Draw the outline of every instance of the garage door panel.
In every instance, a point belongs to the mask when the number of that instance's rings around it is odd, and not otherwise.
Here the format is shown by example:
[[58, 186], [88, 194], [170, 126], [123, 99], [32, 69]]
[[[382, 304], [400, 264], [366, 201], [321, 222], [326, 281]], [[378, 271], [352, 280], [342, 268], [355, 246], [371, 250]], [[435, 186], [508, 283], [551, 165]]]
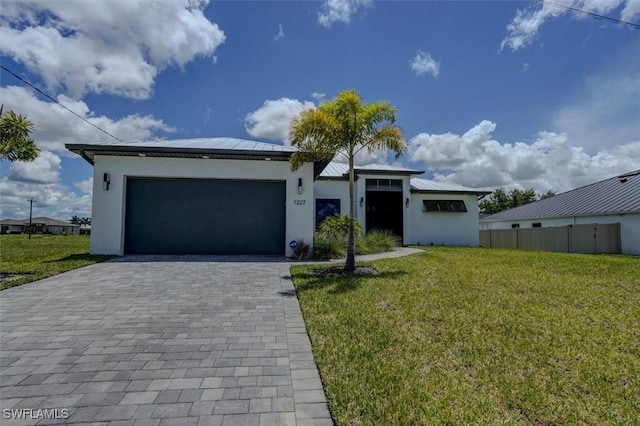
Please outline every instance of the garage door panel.
[[194, 179], [155, 179], [129, 178], [127, 185], [127, 199], [125, 231], [125, 252], [130, 253], [185, 254], [284, 254], [285, 215], [285, 183], [274, 181], [233, 181]]

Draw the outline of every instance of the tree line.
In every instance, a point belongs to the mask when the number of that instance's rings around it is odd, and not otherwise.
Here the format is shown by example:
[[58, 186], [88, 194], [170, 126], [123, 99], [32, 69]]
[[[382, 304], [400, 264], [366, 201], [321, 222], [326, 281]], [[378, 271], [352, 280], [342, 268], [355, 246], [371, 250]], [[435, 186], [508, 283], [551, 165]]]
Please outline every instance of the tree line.
[[80, 217], [76, 215], [73, 215], [69, 222], [75, 225], [83, 225], [90, 226], [91, 224], [91, 218], [89, 217]]
[[550, 190], [543, 194], [539, 194], [532, 188], [521, 190], [516, 188], [507, 193], [504, 188], [500, 187], [491, 193], [486, 199], [482, 199], [478, 205], [481, 214], [493, 214], [543, 199], [549, 198], [557, 194], [555, 192]]

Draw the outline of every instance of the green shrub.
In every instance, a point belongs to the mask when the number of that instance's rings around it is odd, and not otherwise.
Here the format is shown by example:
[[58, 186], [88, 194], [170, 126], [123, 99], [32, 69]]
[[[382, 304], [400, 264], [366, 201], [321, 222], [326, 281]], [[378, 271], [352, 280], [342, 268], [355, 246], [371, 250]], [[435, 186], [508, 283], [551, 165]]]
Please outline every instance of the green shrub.
[[313, 257], [317, 259], [328, 259], [341, 258], [346, 256], [346, 252], [347, 244], [346, 239], [335, 237], [324, 237], [317, 234], [314, 242]]
[[356, 240], [356, 254], [374, 254], [388, 251], [397, 246], [400, 245], [400, 239], [393, 233], [387, 230], [373, 230]]
[[[319, 236], [325, 239], [334, 238], [347, 239], [349, 222], [349, 215], [334, 215], [327, 218], [321, 222], [318, 228], [318, 232]], [[354, 233], [357, 239], [362, 234], [362, 225], [356, 220], [354, 220]]]
[[309, 257], [310, 249], [310, 245], [303, 241], [305, 240], [299, 239], [296, 241], [297, 245], [293, 250], [293, 257], [298, 260], [304, 260], [308, 258]]

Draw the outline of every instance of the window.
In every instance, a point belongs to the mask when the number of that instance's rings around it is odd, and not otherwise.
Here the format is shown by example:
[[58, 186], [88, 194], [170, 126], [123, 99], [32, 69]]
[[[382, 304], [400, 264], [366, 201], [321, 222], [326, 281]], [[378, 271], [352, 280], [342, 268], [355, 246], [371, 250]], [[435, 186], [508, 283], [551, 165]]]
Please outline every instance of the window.
[[533, 223], [532, 226], [534, 228], [539, 228], [541, 227], [541, 223]]
[[520, 228], [520, 225], [518, 224], [512, 224], [511, 227], [512, 229], [519, 228]]
[[390, 179], [366, 179], [366, 191], [374, 191], [397, 192], [402, 192], [402, 180]]
[[423, 212], [467, 212], [467, 208], [463, 200], [423, 200]]
[[322, 221], [329, 217], [340, 213], [340, 199], [316, 199], [316, 229]]

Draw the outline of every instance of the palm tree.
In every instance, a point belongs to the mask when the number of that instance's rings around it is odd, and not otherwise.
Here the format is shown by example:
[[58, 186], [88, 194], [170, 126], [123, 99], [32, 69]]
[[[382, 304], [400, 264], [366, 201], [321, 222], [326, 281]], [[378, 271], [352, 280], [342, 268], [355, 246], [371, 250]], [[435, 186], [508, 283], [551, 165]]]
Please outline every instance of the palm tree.
[[80, 225], [91, 226], [91, 218], [89, 217], [82, 217], [80, 220]]
[[292, 120], [289, 133], [291, 144], [299, 149], [290, 158], [291, 169], [296, 170], [308, 162], [332, 160], [338, 154], [345, 156], [349, 166], [349, 184], [350, 206], [348, 236], [347, 257], [344, 269], [348, 272], [355, 271], [355, 251], [354, 222], [356, 214], [355, 203], [355, 184], [354, 159], [357, 153], [364, 150], [371, 152], [378, 149], [392, 149], [397, 158], [405, 152], [406, 144], [400, 128], [395, 125], [395, 108], [385, 101], [378, 101], [368, 104], [363, 104], [362, 99], [354, 89], [340, 92], [333, 100], [324, 102], [315, 109], [304, 110]]
[[76, 225], [81, 225], [81, 218], [79, 216], [75, 215], [71, 217], [70, 223]]
[[25, 115], [17, 114], [12, 111], [2, 113], [2, 107], [0, 107], [0, 157], [9, 160], [10, 162], [21, 161], [33, 161], [38, 155], [40, 151], [33, 140], [29, 137], [33, 129], [33, 123], [29, 121]]

